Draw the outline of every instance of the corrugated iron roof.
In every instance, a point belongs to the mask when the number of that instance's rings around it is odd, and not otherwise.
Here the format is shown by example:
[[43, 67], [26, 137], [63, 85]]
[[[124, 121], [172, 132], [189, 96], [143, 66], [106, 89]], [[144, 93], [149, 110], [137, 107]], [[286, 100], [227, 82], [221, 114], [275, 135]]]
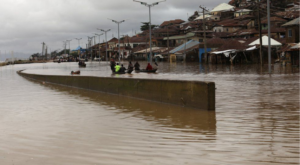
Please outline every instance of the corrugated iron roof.
[[180, 24], [184, 22], [186, 22], [180, 19], [174, 19], [176, 20], [165, 21], [159, 26], [166, 26], [170, 24]]
[[[270, 22], [288, 22], [286, 20], [279, 17], [270, 17]], [[264, 23], [268, 23], [268, 19], [267, 18], [263, 18], [265, 19], [262, 19], [261, 23], [264, 24]]]
[[226, 11], [234, 11], [234, 9], [235, 7], [225, 3], [221, 3], [221, 4], [215, 7], [211, 12]]
[[[266, 36], [263, 36], [262, 39], [262, 44], [263, 46], [267, 46], [268, 44], [268, 38], [270, 37]], [[271, 38], [271, 44], [270, 42], [271, 46], [279, 46], [283, 45], [279, 42]], [[259, 45], [260, 43], [259, 39], [258, 39], [254, 41], [247, 46], [250, 46]]]
[[300, 22], [300, 17], [298, 18], [297, 18], [289, 22], [288, 22], [281, 26], [285, 27], [288, 26], [292, 26], [296, 25], [299, 26]]
[[[169, 37], [169, 40], [183, 39], [188, 38], [195, 36], [195, 33], [188, 33], [185, 35], [178, 35]], [[168, 40], [168, 37], [165, 37], [162, 39], [167, 40]]]
[[188, 41], [188, 42], [181, 45], [170, 51], [170, 53], [176, 53], [176, 52], [191, 48], [192, 47], [199, 44], [200, 42], [193, 40], [192, 40]]

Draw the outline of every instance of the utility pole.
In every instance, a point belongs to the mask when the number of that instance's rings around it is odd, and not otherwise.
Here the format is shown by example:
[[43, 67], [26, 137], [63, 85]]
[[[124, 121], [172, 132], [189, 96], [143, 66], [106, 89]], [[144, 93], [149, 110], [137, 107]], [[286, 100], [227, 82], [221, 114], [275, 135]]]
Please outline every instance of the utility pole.
[[89, 47], [91, 55], [91, 59], [92, 57], [92, 53], [91, 48], [93, 37], [89, 37], [88, 35], [88, 40], [87, 51]]
[[96, 29], [99, 30], [100, 30], [104, 32], [105, 33], [106, 47], [106, 60], [108, 63], [108, 60], [107, 53], [108, 55], [107, 51], [108, 47], [106, 46], [108, 46], [107, 39], [107, 32], [111, 30], [110, 29], [106, 30], [100, 29]]
[[269, 70], [269, 74], [271, 74], [271, 45], [270, 47], [271, 41], [271, 36], [270, 32], [271, 34], [271, 29], [270, 24], [271, 26], [270, 21], [270, 0], [267, 0], [268, 5], [267, 3], [268, 17], [268, 60]]
[[168, 55], [168, 60], [169, 58], [169, 52], [170, 54], [169, 49], [169, 23], [167, 26], [167, 41]]
[[206, 31], [205, 16], [205, 11], [209, 12], [205, 7], [199, 6], [203, 11], [203, 26], [204, 40], [203, 38], [204, 43], [205, 57], [205, 58], [206, 61], [204, 62], [208, 63], [207, 50], [207, 46], [206, 35]]
[[63, 41], [64, 45], [63, 44], [64, 48], [64, 54], [66, 54], [66, 47], [67, 41]]
[[100, 48], [101, 50], [100, 43], [101, 42], [100, 39], [101, 35], [104, 35], [102, 34], [104, 33], [100, 34], [95, 33], [96, 36], [99, 36], [99, 44], [98, 42], [99, 46], [98, 44], [99, 48], [98, 46], [99, 50], [99, 64], [100, 62]]
[[123, 51], [123, 57], [122, 57], [124, 60], [124, 53], [125, 45], [124, 47], [125, 43], [125, 37], [129, 35], [122, 35], [123, 39], [123, 48], [122, 53]]
[[42, 46], [42, 57], [44, 54], [44, 49], [45, 43], [43, 41]]
[[67, 40], [68, 43], [69, 41], [69, 56], [71, 52], [70, 47], [70, 42], [73, 40]]
[[263, 55], [262, 48], [262, 32], [261, 23], [260, 8], [260, 4], [261, 3], [257, 2], [258, 17], [258, 23], [259, 35], [260, 49], [260, 62], [261, 66], [263, 66], [263, 62], [262, 53]]
[[114, 20], [110, 19], [111, 20], [113, 20], [111, 21], [117, 24], [118, 24], [118, 45], [119, 59], [119, 63], [120, 61], [120, 55], [121, 57], [120, 50], [120, 33], [119, 35], [120, 31], [119, 33], [120, 30], [119, 25], [124, 22], [125, 22], [125, 20], [119, 21]]
[[80, 59], [80, 51], [81, 47], [80, 44], [80, 40], [83, 38], [74, 38], [78, 41], [78, 45], [80, 49], [78, 49], [78, 56]]
[[147, 4], [146, 2], [136, 1], [138, 0], [134, 0], [132, 1], [137, 2], [141, 4], [142, 5], [144, 5], [149, 8], [149, 38], [150, 36], [149, 40], [150, 46], [149, 44], [150, 48], [150, 64], [152, 64], [152, 36], [151, 32], [152, 28], [151, 23], [151, 7], [152, 7], [159, 4], [159, 3], [167, 1], [165, 0], [164, 0], [152, 3], [153, 4]]
[[75, 38], [78, 42], [78, 46], [80, 46], [80, 40], [83, 38]]
[[45, 53], [45, 58], [47, 61], [47, 55], [48, 51], [47, 53], [48, 50], [48, 46], [46, 46]]

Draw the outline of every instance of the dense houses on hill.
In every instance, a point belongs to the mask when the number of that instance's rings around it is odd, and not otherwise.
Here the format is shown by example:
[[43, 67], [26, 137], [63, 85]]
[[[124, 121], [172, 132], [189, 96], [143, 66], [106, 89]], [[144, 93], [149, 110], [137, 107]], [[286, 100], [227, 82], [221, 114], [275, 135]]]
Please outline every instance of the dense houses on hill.
[[[232, 0], [228, 3], [222, 3], [218, 5], [211, 11], [206, 11], [204, 16], [201, 12], [195, 12], [185, 21], [180, 19], [168, 20], [163, 22], [158, 26], [152, 29], [152, 45], [153, 55], [159, 57], [164, 57], [165, 60], [169, 60], [172, 55], [176, 60], [196, 61], [201, 61], [209, 63], [254, 63], [267, 62], [267, 39], [268, 30], [270, 27], [272, 42], [272, 62], [280, 62], [299, 66], [299, 1], [295, 0], [273, 0], [271, 7], [271, 25], [269, 28], [266, 10], [266, 0], [261, 0], [260, 4], [255, 0]], [[100, 56], [105, 59], [106, 53], [108, 51], [108, 58], [119, 58], [118, 50], [120, 46], [121, 52], [120, 57], [124, 59], [137, 60], [146, 60], [149, 56], [149, 29], [130, 37], [126, 36], [122, 37], [119, 45], [117, 37], [108, 41], [108, 47], [106, 50], [106, 43], [102, 43], [89, 46], [86, 52], [88, 56]], [[208, 53], [205, 56], [205, 46]], [[263, 38], [260, 45], [260, 36]], [[262, 57], [260, 57], [260, 49], [262, 53]]]

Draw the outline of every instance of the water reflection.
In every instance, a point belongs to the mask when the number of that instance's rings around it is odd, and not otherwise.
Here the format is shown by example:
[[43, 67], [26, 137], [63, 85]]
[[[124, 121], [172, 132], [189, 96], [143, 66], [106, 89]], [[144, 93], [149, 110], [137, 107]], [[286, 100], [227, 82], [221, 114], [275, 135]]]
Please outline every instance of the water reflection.
[[[216, 115], [214, 111], [206, 111], [195, 109], [178, 106], [143, 100], [132, 98], [125, 97], [102, 93], [72, 88], [51, 84], [42, 84], [45, 86], [59, 92], [67, 93], [72, 95], [76, 95], [85, 100], [93, 101], [101, 105], [104, 105], [109, 107], [121, 111], [117, 113], [128, 113], [132, 114], [137, 117], [141, 118], [147, 121], [158, 123], [163, 126], [166, 126], [176, 128], [179, 130], [191, 132], [207, 133], [211, 135], [215, 134], [216, 130]], [[41, 84], [41, 82], [30, 80], [28, 80], [34, 83]]]

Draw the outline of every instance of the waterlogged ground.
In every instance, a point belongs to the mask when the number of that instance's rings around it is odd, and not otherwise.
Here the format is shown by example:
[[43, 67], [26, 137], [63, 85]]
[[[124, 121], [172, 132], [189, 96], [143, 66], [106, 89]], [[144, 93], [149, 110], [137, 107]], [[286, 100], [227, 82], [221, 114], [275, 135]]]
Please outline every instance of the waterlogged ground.
[[[131, 75], [112, 75], [106, 62], [95, 62], [87, 64], [87, 68], [80, 68], [81, 76], [88, 76], [149, 78], [187, 80], [212, 81], [216, 82], [216, 112], [210, 112], [139, 100], [54, 85], [28, 80], [16, 74], [17, 70], [26, 69], [26, 73], [65, 75], [69, 75], [71, 71], [79, 70], [77, 63], [57, 63], [18, 65], [0, 67], [0, 164], [7, 165], [95, 165], [106, 164], [117, 165], [184, 164], [197, 165], [201, 164], [210, 165], [228, 164], [247, 165], [299, 164], [299, 69], [291, 67], [272, 66], [273, 74], [267, 74], [267, 67], [261, 68], [255, 65], [238, 66], [220, 65], [200, 65], [196, 63], [176, 63], [159, 63], [159, 73], [155, 74], [135, 73]], [[146, 67], [146, 62], [141, 64]]]

